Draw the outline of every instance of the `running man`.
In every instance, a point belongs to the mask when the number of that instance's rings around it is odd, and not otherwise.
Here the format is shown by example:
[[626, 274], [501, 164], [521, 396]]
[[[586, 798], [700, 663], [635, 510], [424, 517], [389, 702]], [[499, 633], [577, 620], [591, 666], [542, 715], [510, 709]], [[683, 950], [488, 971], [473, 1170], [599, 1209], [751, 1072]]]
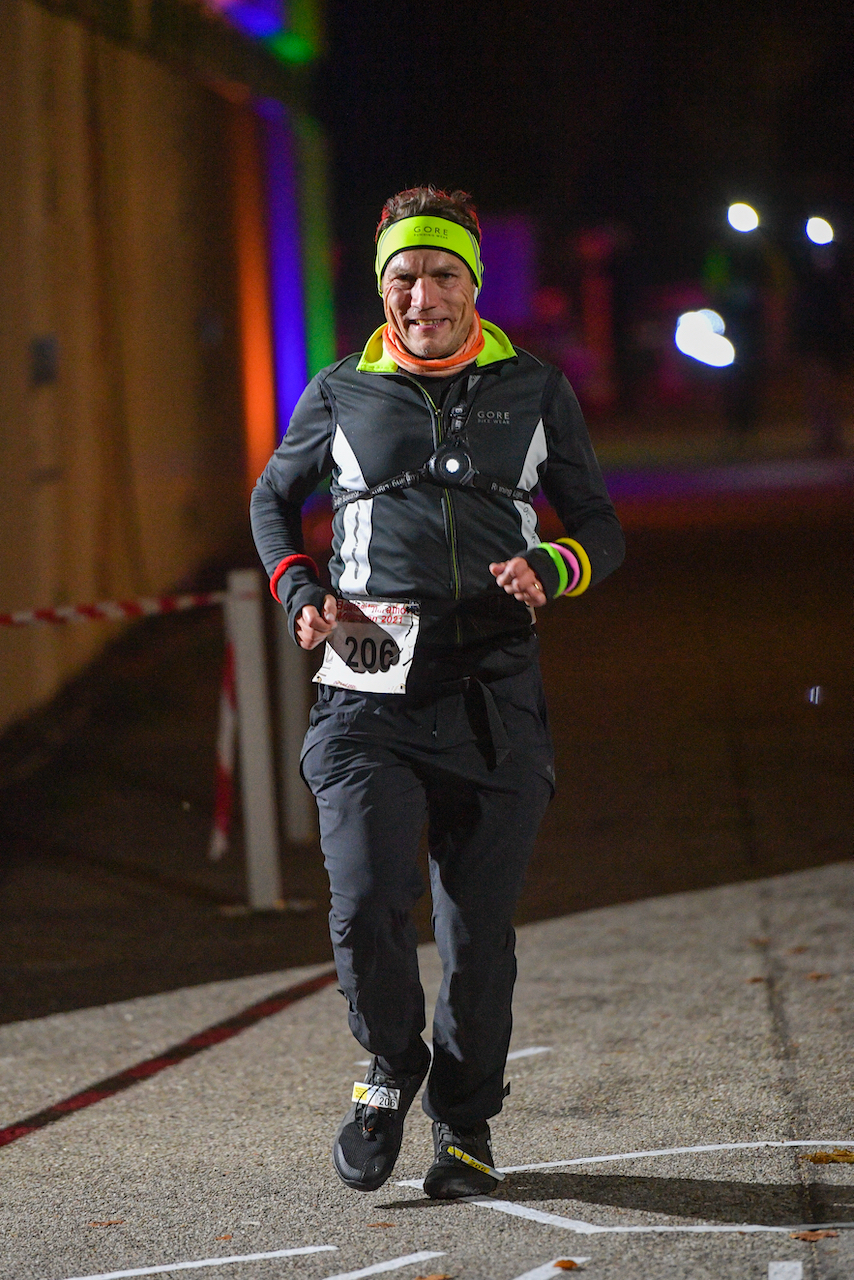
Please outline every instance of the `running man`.
[[[425, 1177], [425, 1193], [438, 1200], [491, 1192], [497, 1184], [488, 1121], [502, 1109], [516, 967], [512, 918], [538, 828], [554, 789], [553, 756], [538, 660], [533, 611], [562, 596], [577, 597], [620, 565], [625, 545], [576, 398], [562, 373], [518, 348], [475, 310], [483, 275], [477, 214], [469, 196], [422, 186], [389, 199], [376, 232], [376, 276], [386, 318], [360, 353], [337, 362], [312, 378], [253, 494], [251, 512], [255, 542], [297, 644], [307, 650], [326, 643], [317, 699], [303, 747], [302, 770], [318, 804], [322, 848], [331, 888], [330, 930], [340, 987], [348, 1002], [350, 1029], [372, 1059], [365, 1081], [357, 1083], [333, 1144], [334, 1167], [347, 1187], [375, 1191], [390, 1176], [400, 1149], [405, 1116], [426, 1077], [423, 1108], [432, 1121], [435, 1158]], [[444, 975], [432, 1022], [432, 1056], [422, 1036], [426, 1023], [411, 910], [424, 888], [417, 867], [417, 849], [427, 820], [434, 931]], [[329, 591], [303, 546], [301, 504], [330, 475], [334, 512]], [[541, 487], [567, 532], [555, 542], [541, 543], [532, 499]]]

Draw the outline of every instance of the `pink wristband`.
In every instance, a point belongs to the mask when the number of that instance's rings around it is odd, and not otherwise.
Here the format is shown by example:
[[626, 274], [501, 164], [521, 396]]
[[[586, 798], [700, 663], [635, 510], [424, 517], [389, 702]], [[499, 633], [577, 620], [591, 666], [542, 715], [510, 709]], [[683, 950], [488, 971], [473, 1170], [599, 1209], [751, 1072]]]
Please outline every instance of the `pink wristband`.
[[575, 555], [566, 547], [558, 543], [550, 543], [549, 545], [559, 552], [566, 562], [568, 567], [570, 578], [570, 582], [562, 594], [567, 596], [577, 585], [581, 576], [581, 569], [578, 561]]

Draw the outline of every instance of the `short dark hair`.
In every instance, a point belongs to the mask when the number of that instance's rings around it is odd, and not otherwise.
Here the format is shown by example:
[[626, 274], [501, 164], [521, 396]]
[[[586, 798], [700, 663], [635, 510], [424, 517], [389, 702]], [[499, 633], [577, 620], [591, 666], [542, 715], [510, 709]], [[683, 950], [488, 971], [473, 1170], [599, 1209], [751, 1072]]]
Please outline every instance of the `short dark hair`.
[[458, 190], [448, 193], [431, 185], [427, 185], [404, 190], [389, 198], [384, 205], [375, 236], [376, 241], [386, 228], [401, 219], [426, 213], [435, 214], [457, 223], [472, 233], [480, 244], [481, 238], [480, 226], [472, 197], [466, 192]]

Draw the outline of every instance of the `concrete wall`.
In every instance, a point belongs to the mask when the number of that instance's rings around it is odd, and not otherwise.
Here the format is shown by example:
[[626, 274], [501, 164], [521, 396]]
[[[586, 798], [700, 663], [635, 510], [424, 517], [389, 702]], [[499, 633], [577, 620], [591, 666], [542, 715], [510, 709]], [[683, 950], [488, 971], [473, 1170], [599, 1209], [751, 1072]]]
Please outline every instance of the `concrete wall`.
[[[211, 91], [103, 38], [73, 20], [54, 15], [26, 0], [0, 1], [0, 611], [163, 592], [230, 541], [246, 518], [227, 117], [232, 107]], [[0, 729], [50, 697], [111, 635], [109, 623], [0, 630]]]

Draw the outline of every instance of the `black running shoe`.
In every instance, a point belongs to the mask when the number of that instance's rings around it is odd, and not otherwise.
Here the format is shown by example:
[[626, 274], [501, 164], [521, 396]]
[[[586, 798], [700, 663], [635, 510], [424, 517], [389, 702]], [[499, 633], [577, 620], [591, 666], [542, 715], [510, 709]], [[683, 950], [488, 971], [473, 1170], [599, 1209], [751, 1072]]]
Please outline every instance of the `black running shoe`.
[[363, 1191], [377, 1190], [391, 1174], [401, 1146], [405, 1117], [427, 1073], [430, 1063], [429, 1051], [425, 1045], [425, 1061], [422, 1069], [410, 1075], [392, 1075], [384, 1072], [373, 1057], [365, 1081], [354, 1084], [352, 1099], [353, 1104], [341, 1123], [333, 1145], [333, 1162], [339, 1177], [350, 1188]]
[[424, 1180], [424, 1191], [428, 1197], [436, 1199], [450, 1199], [489, 1194], [505, 1177], [493, 1167], [494, 1161], [491, 1147], [490, 1130], [486, 1122], [470, 1129], [453, 1128], [443, 1122], [433, 1122], [433, 1133], [435, 1159]]

